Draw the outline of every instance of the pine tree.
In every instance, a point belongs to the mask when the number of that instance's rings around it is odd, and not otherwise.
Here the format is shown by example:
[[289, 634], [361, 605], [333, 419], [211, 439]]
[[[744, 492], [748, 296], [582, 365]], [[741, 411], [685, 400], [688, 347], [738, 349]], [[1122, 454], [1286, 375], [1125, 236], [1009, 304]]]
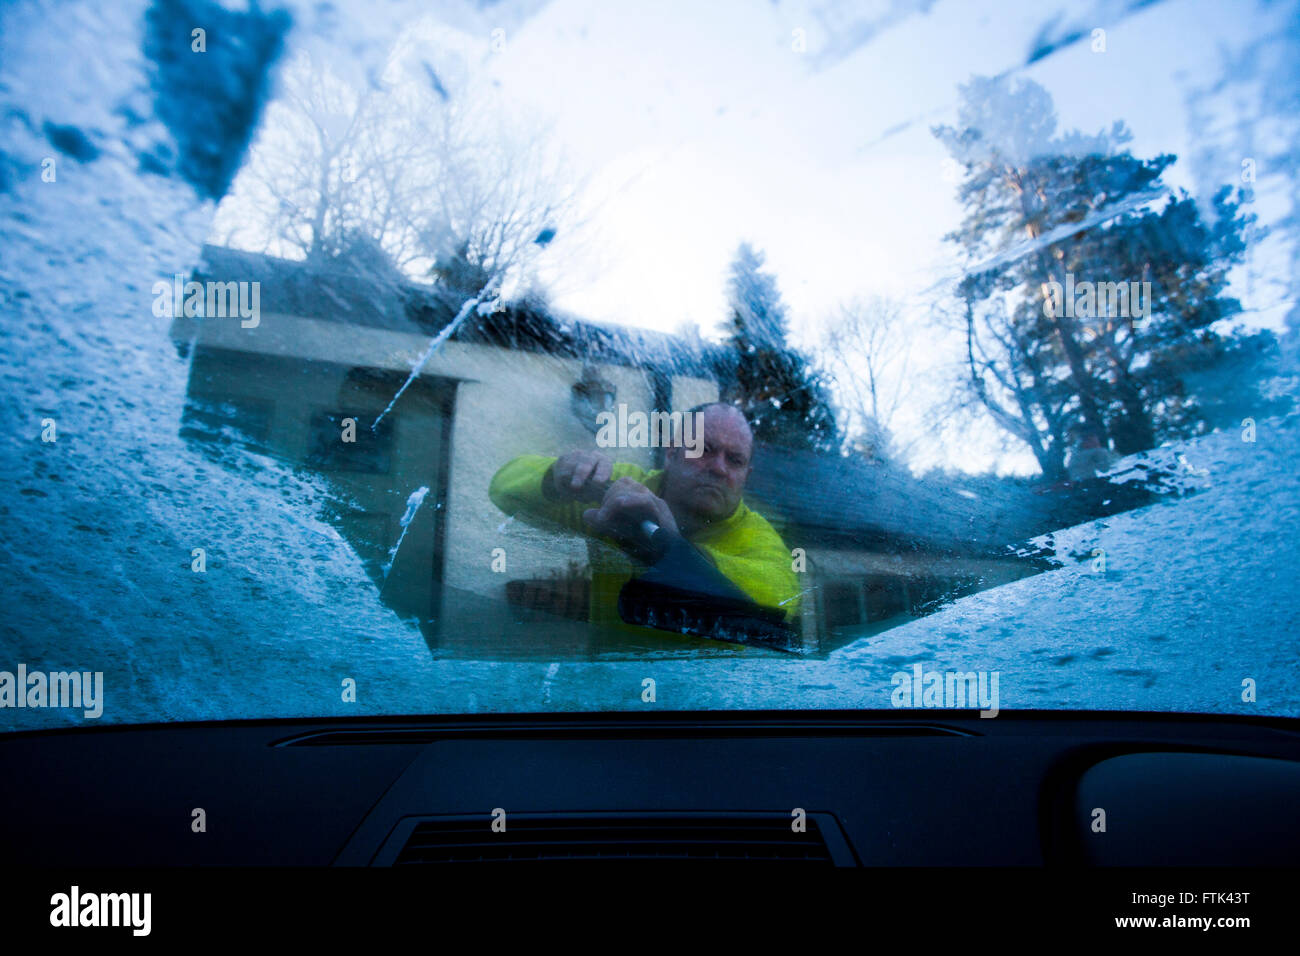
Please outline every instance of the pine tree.
[[[1096, 135], [1058, 134], [1050, 96], [1034, 82], [975, 77], [961, 88], [963, 98], [958, 125], [933, 130], [966, 172], [957, 194], [967, 210], [962, 226], [948, 236], [972, 263], [957, 288], [967, 340], [966, 387], [1000, 425], [1030, 446], [1048, 478], [1063, 477], [1067, 445], [1108, 448], [1123, 455], [1209, 428], [1214, 395], [1205, 391], [1206, 373], [1215, 363], [1267, 358], [1268, 350], [1216, 325], [1241, 311], [1236, 300], [1224, 295], [1229, 268], [1241, 258], [1252, 219], [1241, 211], [1241, 196], [1225, 189], [1213, 198], [1213, 226], [1204, 220], [1195, 201], [1184, 192], [1170, 193], [1160, 178], [1177, 157], [1138, 158], [1122, 147], [1132, 138], [1121, 122]], [[1254, 365], [1241, 387], [1266, 405], [1258, 390], [1265, 365]], [[1067, 308], [1061, 291], [1078, 286], [1089, 293]]]
[[788, 345], [789, 323], [786, 309], [773, 276], [763, 271], [764, 255], [746, 243], [741, 244], [730, 268], [728, 288], [729, 314], [725, 327], [728, 349], [716, 370], [722, 383], [722, 399], [739, 404], [754, 429], [756, 441], [786, 447], [825, 451], [838, 450], [839, 440], [825, 375], [812, 368], [807, 358]]

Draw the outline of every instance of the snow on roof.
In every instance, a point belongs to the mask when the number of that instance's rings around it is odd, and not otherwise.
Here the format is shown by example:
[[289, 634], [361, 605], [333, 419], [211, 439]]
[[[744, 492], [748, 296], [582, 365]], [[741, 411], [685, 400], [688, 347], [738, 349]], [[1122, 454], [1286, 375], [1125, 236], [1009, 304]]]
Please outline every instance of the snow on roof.
[[[434, 336], [454, 318], [464, 297], [436, 285], [417, 283], [395, 271], [371, 270], [363, 272], [335, 263], [326, 265], [298, 260], [288, 260], [225, 247], [205, 245], [196, 280], [259, 281], [262, 312], [315, 318], [425, 336]], [[453, 335], [455, 341], [474, 342], [643, 368], [667, 368], [709, 378], [704, 355], [681, 338], [656, 331], [605, 325], [566, 314], [560, 315], [521, 303], [505, 303], [504, 310], [472, 318]]]

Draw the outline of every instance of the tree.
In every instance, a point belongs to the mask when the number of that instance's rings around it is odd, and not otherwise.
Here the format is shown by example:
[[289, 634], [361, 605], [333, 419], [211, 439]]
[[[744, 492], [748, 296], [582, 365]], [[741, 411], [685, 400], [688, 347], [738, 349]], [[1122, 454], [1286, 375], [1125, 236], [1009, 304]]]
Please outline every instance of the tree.
[[1190, 435], [1209, 426], [1207, 396], [1198, 393], [1198, 378], [1177, 359], [1195, 354], [1202, 361], [1239, 353], [1231, 344], [1216, 350], [1214, 343], [1236, 337], [1220, 324], [1240, 310], [1237, 301], [1224, 295], [1229, 267], [1240, 259], [1250, 217], [1242, 213], [1240, 196], [1224, 188], [1213, 198], [1214, 224], [1206, 224], [1187, 193], [1170, 194], [1160, 178], [1176, 157], [1137, 158], [1121, 147], [1132, 138], [1121, 122], [1096, 135], [1059, 133], [1049, 94], [1031, 81], [976, 77], [963, 86], [957, 127], [937, 126], [934, 133], [966, 171], [957, 193], [967, 211], [960, 228], [946, 237], [961, 248], [969, 265], [954, 291], [967, 353], [961, 388], [1005, 430], [1030, 447], [1047, 477], [1063, 478], [1066, 453], [1071, 446], [1111, 448], [1121, 455], [1151, 447], [1162, 439]]
[[786, 309], [773, 276], [762, 271], [764, 255], [742, 242], [731, 265], [728, 286], [729, 316], [724, 326], [728, 349], [716, 370], [723, 384], [722, 397], [739, 405], [751, 423], [757, 440], [784, 447], [829, 451], [839, 448], [839, 439], [825, 374], [813, 367], [807, 358], [787, 344], [789, 327]]
[[869, 461], [896, 461], [902, 454], [892, 427], [894, 416], [911, 392], [908, 374], [911, 345], [900, 304], [887, 298], [876, 296], [869, 299], [855, 299], [840, 306], [831, 327], [826, 333], [820, 350], [830, 367], [844, 417], [843, 432], [848, 448]]
[[1021, 316], [1005, 300], [980, 295], [984, 288], [976, 277], [969, 277], [958, 285], [959, 319], [965, 350], [965, 363], [953, 401], [957, 411], [966, 411], [972, 402], [984, 408], [997, 426], [1029, 447], [1045, 477], [1059, 481], [1065, 474], [1068, 385], [1050, 372], [1052, 339], [1036, 315]]
[[304, 55], [285, 72], [282, 96], [268, 107], [264, 127], [228, 199], [219, 208], [215, 229], [228, 245], [317, 262], [334, 260], [362, 234], [370, 237], [409, 278], [435, 276], [459, 288], [479, 275], [499, 276], [523, 272], [542, 234], [553, 233], [573, 202], [574, 187], [567, 185], [558, 162], [550, 159], [545, 130], [506, 119], [465, 81], [456, 84], [435, 74], [425, 61], [405, 63], [394, 57], [382, 79], [358, 88]]
[[789, 332], [786, 308], [777, 287], [775, 277], [762, 271], [766, 256], [742, 242], [730, 267], [729, 290], [730, 323], [729, 336], [732, 342], [756, 350], [776, 351], [785, 347]]
[[440, 285], [460, 296], [466, 298], [476, 296], [488, 286], [493, 274], [491, 270], [471, 255], [469, 243], [467, 239], [454, 249], [440, 253], [431, 268], [430, 273]]

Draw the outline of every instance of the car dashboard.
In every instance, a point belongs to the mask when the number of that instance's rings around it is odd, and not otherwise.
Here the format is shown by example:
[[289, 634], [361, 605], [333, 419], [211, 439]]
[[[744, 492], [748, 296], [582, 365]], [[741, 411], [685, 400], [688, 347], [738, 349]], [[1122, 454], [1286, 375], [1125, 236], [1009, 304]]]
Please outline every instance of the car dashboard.
[[0, 741], [0, 765], [11, 784], [0, 792], [4, 823], [0, 854], [9, 867], [406, 866], [458, 862], [648, 860], [779, 862], [843, 867], [1291, 865], [1300, 857], [1300, 720], [1163, 714], [1007, 712], [982, 720], [975, 711], [917, 715], [896, 711], [517, 715], [266, 721], [109, 727], [14, 734]]

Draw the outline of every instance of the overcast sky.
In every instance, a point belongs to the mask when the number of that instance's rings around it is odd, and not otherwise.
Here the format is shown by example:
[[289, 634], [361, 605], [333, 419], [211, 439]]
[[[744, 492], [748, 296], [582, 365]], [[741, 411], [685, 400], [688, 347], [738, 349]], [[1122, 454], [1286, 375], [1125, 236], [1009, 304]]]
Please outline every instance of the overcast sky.
[[[747, 240], [764, 250], [799, 327], [816, 321], [844, 298], [864, 294], [920, 295], [957, 264], [941, 236], [960, 221], [952, 182], [943, 178], [945, 152], [929, 130], [934, 123], [954, 121], [958, 85], [975, 73], [994, 74], [1024, 62], [1035, 34], [1054, 12], [1039, 0], [985, 4], [948, 0], [893, 25], [840, 60], [820, 54], [826, 28], [798, 5], [735, 0], [610, 4], [589, 0], [556, 0], [485, 61], [506, 95], [556, 119], [555, 134], [575, 168], [593, 175], [585, 197], [599, 243], [588, 269], [574, 266], [561, 236], [551, 254], [566, 270], [552, 277], [561, 305], [591, 318], [668, 329], [687, 319], [709, 328], [723, 317], [725, 271], [739, 241]], [[1043, 84], [1054, 97], [1062, 126], [1094, 132], [1121, 118], [1132, 128], [1134, 154], [1187, 153], [1186, 93], [1192, 81], [1206, 82], [1221, 45], [1233, 46], [1261, 25], [1234, 3], [1191, 1], [1159, 4], [1106, 28], [1106, 52], [1095, 54], [1084, 40], [1018, 73]], [[1181, 162], [1166, 178], [1174, 185], [1193, 185]], [[792, 50], [797, 29], [805, 30], [807, 53]], [[845, 5], [870, 12], [886, 3]]]

